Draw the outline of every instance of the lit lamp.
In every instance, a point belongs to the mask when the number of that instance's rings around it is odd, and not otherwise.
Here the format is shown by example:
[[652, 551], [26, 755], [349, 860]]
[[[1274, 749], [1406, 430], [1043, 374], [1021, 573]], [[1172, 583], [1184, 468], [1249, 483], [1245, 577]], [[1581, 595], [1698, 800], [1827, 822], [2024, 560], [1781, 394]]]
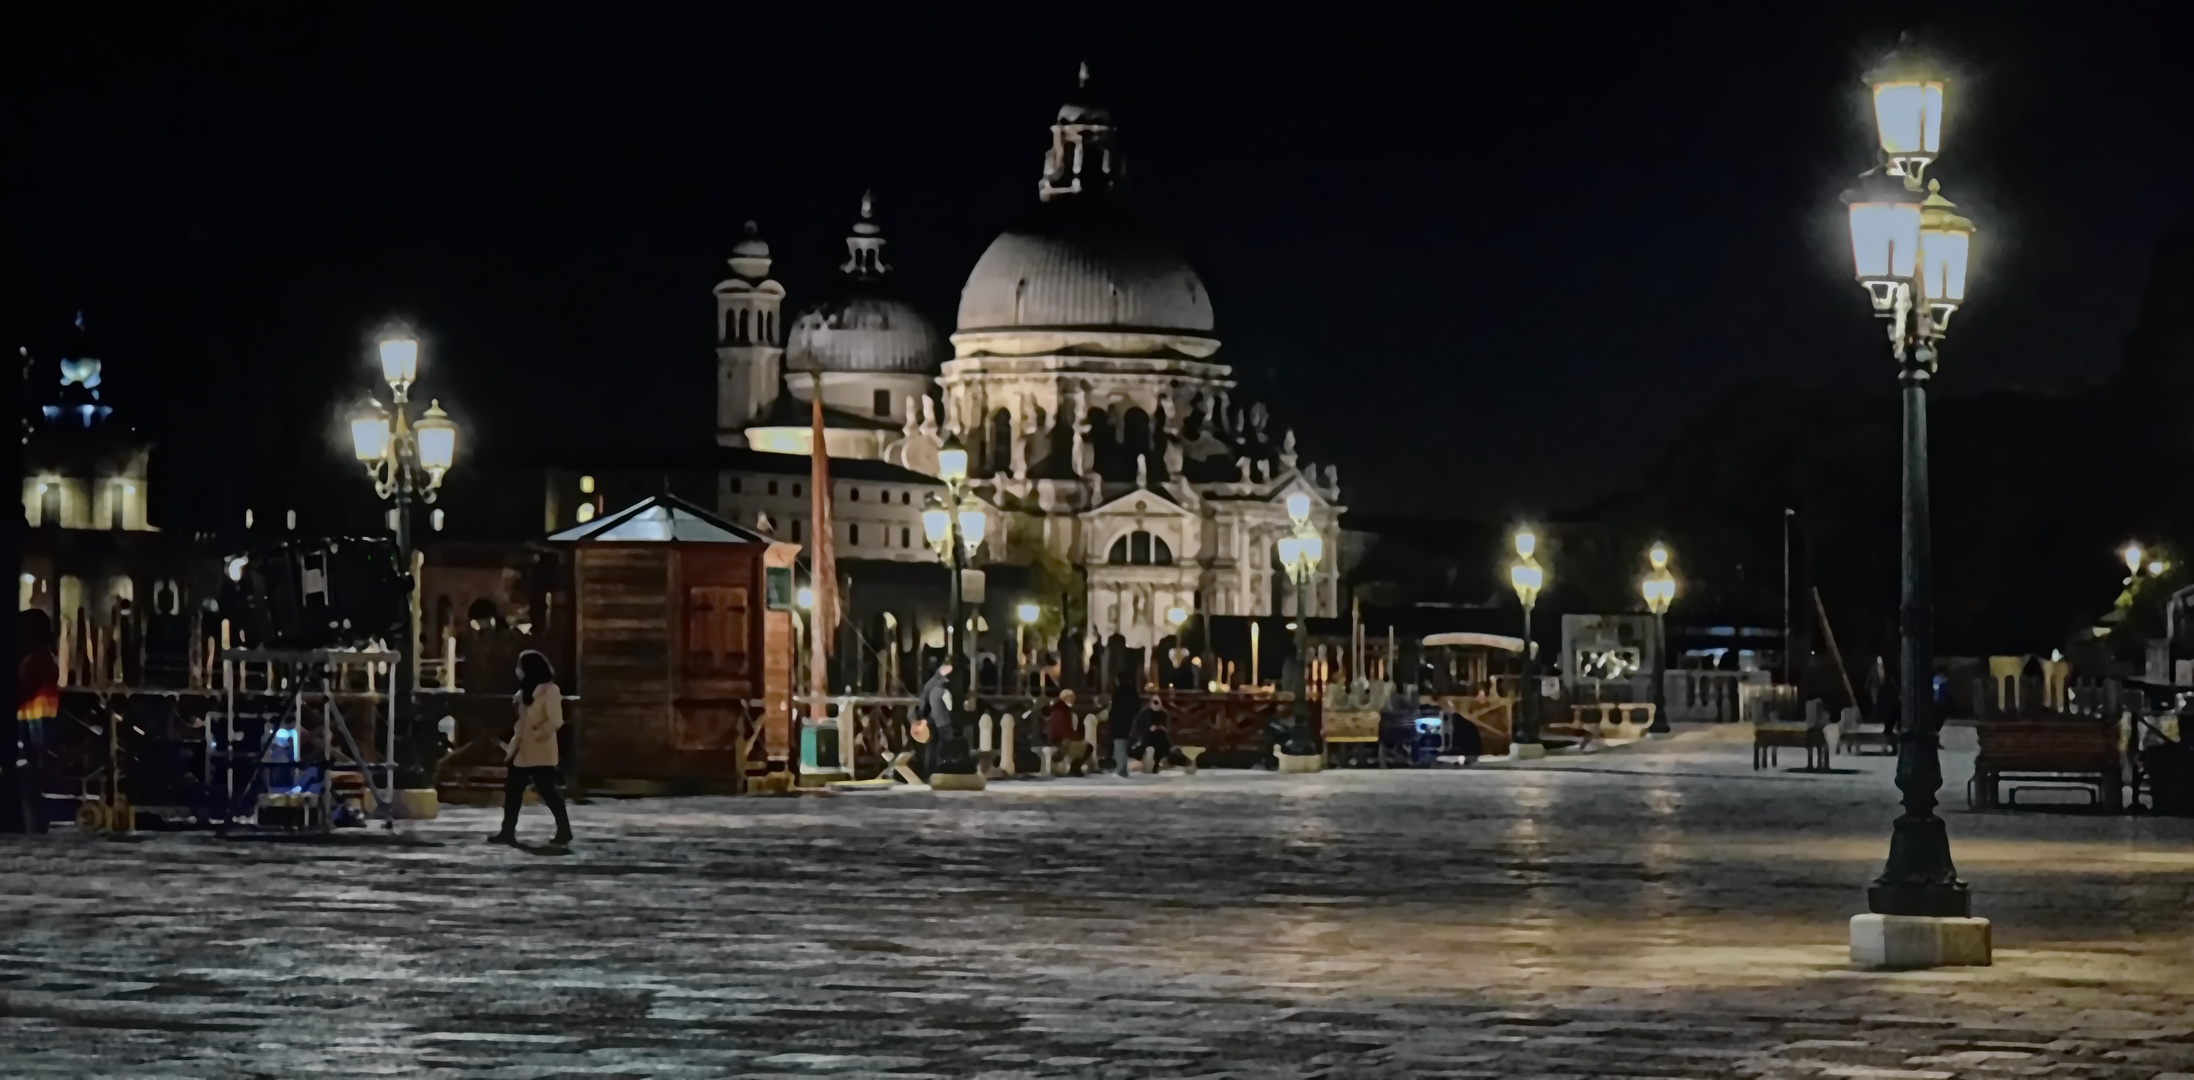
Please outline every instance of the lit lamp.
[[1522, 528], [1513, 535], [1512, 542], [1516, 557], [1509, 570], [1511, 584], [1519, 600], [1523, 616], [1523, 643], [1522, 666], [1516, 716], [1511, 725], [1511, 756], [1515, 758], [1533, 758], [1544, 756], [1539, 734], [1540, 707], [1535, 645], [1532, 639], [1532, 616], [1536, 601], [1545, 581], [1545, 572], [1535, 559], [1537, 536], [1530, 528]]
[[1294, 694], [1293, 727], [1289, 748], [1290, 754], [1305, 755], [1317, 752], [1311, 733], [1306, 670], [1309, 662], [1308, 623], [1312, 607], [1311, 578], [1322, 558], [1323, 548], [1322, 537], [1310, 521], [1310, 499], [1305, 493], [1298, 492], [1287, 495], [1286, 506], [1294, 531], [1276, 541], [1276, 548], [1281, 562], [1295, 586], [1296, 616], [1294, 621], [1296, 662], [1288, 689]]
[[[1971, 899], [1952, 862], [1946, 826], [1934, 811], [1942, 781], [1939, 747], [1940, 722], [1932, 694], [1931, 564], [1926, 423], [1928, 385], [1938, 367], [1938, 347], [1949, 316], [1963, 304], [1974, 223], [1958, 215], [1935, 181], [1922, 179], [1940, 155], [1950, 80], [1918, 54], [1901, 50], [1866, 75], [1881, 163], [1847, 196], [1856, 280], [1867, 290], [1873, 314], [1888, 319], [1891, 354], [1898, 363], [1903, 413], [1899, 697], [1902, 708], [1897, 776], [1902, 800], [1884, 870], [1868, 890], [1869, 911], [1876, 916], [1968, 917]], [[1854, 954], [1892, 951], [1881, 920], [1868, 916], [1852, 921]], [[1882, 962], [1921, 967], [1945, 962], [1937, 958], [1902, 957]]]
[[954, 668], [948, 678], [951, 716], [931, 717], [934, 750], [929, 783], [938, 787], [941, 777], [951, 777], [950, 786], [977, 790], [985, 784], [966, 741], [972, 718], [970, 657], [966, 641], [967, 621], [963, 608], [965, 571], [985, 538], [988, 520], [980, 503], [967, 493], [969, 454], [956, 435], [948, 435], [938, 452], [938, 475], [946, 487], [943, 496], [932, 501], [921, 513], [925, 538], [948, 569], [948, 587], [946, 659]]
[[2137, 542], [2129, 542], [2121, 551], [2122, 557], [2128, 569], [2130, 579], [2138, 576], [2145, 552], [2142, 546]]
[[1641, 582], [1641, 594], [1655, 621], [1655, 660], [1650, 691], [1653, 714], [1648, 730], [1649, 735], [1665, 735], [1671, 732], [1667, 717], [1665, 686], [1666, 661], [1668, 650], [1665, 616], [1676, 594], [1676, 580], [1668, 569], [1669, 551], [1665, 544], [1657, 542], [1649, 548], [1648, 557], [1651, 570]]
[[[392, 406], [385, 406], [370, 393], [349, 421], [354, 455], [373, 483], [376, 496], [391, 503], [389, 515], [403, 569], [409, 574], [415, 561], [411, 510], [416, 502], [433, 503], [456, 457], [457, 427], [436, 401], [414, 423], [409, 416], [409, 391], [417, 380], [420, 347], [416, 338], [393, 335], [378, 342], [379, 371], [392, 393]], [[416, 583], [408, 599], [408, 639], [397, 647], [397, 669], [392, 685], [392, 733], [402, 740], [392, 754], [403, 771], [399, 786], [416, 787], [426, 784], [424, 764], [440, 756], [438, 750], [419, 743], [427, 733], [418, 729], [409, 696], [414, 689], [415, 654], [420, 641]]]

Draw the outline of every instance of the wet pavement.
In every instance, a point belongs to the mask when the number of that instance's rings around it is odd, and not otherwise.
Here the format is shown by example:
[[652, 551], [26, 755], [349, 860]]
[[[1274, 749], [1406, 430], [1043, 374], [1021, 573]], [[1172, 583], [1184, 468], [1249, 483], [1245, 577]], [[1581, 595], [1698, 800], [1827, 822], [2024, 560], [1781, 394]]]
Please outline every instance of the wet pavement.
[[[1845, 963], [1846, 927], [1882, 857], [1895, 798], [1887, 759], [1837, 758], [1838, 774], [1756, 771], [1734, 731], [1697, 728], [1668, 743], [1608, 754], [1468, 771], [1352, 771], [1303, 776], [1232, 773], [1000, 784], [985, 793], [597, 802], [576, 808], [577, 849], [563, 857], [486, 846], [487, 812], [456, 809], [403, 835], [303, 844], [172, 834], [0, 838], [0, 1075], [44, 1077], [1437, 1076], [2194, 1078], [2194, 820], [1962, 810], [1969, 755], [1951, 755], [1946, 809], [1960, 866], [1996, 933], [1995, 967], [1895, 974], [1856, 972]], [[546, 813], [530, 809], [525, 831], [545, 840]]]

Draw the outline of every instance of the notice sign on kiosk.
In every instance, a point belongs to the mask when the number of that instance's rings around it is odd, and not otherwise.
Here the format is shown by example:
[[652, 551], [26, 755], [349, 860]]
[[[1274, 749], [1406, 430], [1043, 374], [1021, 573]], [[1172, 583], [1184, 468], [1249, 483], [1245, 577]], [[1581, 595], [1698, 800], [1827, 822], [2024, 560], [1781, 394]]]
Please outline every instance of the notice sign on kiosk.
[[766, 569], [765, 599], [767, 609], [774, 611], [789, 611], [793, 609], [795, 597], [793, 570], [788, 566], [771, 566]]

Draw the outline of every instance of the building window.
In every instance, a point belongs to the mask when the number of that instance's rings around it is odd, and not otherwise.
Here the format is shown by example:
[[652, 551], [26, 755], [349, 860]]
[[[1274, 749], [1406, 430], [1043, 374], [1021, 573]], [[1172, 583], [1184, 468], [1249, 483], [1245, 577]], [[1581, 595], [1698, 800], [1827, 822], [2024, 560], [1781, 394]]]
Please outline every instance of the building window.
[[801, 519], [794, 518], [791, 523], [792, 538], [794, 542], [802, 542], [803, 538], [803, 531]]
[[1162, 539], [1146, 531], [1137, 530], [1117, 539], [1111, 547], [1107, 562], [1116, 565], [1172, 565], [1173, 557], [1169, 545]]
[[793, 483], [791, 493], [793, 497], [797, 498], [801, 496], [803, 490], [802, 485], [798, 483]]
[[891, 414], [891, 396], [888, 390], [874, 390], [873, 401], [873, 411], [875, 416], [886, 417]]
[[902, 527], [900, 531], [901, 543], [902, 548], [911, 548], [911, 542], [910, 538], [911, 534], [910, 528], [906, 527]]
[[739, 494], [742, 490], [742, 484], [741, 479], [737, 477], [733, 477], [730, 481], [730, 491], [734, 494]]
[[911, 504], [911, 492], [902, 491], [901, 496], [902, 506]]
[[849, 524], [849, 545], [856, 546], [860, 544], [860, 530], [858, 524]]
[[767, 494], [774, 496], [778, 494], [779, 486], [777, 481], [772, 480], [767, 483]]
[[850, 501], [857, 502], [860, 500], [860, 489], [856, 487], [849, 489], [850, 497]]

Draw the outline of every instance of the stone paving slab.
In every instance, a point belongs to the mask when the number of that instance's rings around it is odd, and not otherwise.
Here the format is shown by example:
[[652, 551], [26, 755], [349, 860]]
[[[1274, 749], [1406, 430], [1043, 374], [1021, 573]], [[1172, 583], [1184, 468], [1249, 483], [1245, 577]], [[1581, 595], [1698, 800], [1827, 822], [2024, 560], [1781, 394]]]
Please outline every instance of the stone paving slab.
[[[394, 837], [355, 835], [320, 845], [178, 834], [0, 839], [0, 1074], [9, 1077], [1466, 1077], [2083, 1077], [2142, 1080], [2194, 1074], [2194, 820], [1949, 811], [1956, 853], [1999, 944], [1995, 967], [1881, 975], [1848, 969], [1843, 934], [1883, 853], [1895, 796], [1886, 759], [1837, 758], [1838, 774], [1749, 770], [1749, 749], [1694, 731], [1632, 752], [1477, 770], [1170, 776], [1001, 784], [986, 792], [598, 802], [576, 808], [577, 850], [554, 858], [483, 845], [489, 814], [460, 809]], [[1945, 773], [1962, 779], [1971, 764], [1953, 753]]]

